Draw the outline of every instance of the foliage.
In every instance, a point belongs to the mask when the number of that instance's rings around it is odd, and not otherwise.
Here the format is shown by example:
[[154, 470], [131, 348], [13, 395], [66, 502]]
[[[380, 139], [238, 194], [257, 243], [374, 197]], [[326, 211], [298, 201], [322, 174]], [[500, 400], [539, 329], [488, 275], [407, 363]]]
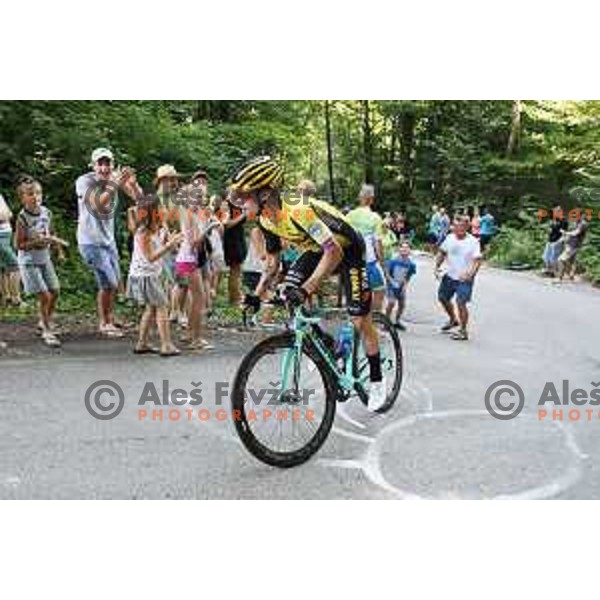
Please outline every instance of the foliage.
[[[491, 248], [500, 261], [528, 258], [527, 262], [537, 265], [544, 234], [535, 218], [537, 210], [561, 203], [567, 210], [578, 204], [590, 207], [600, 186], [600, 101], [361, 101], [329, 100], [335, 202], [341, 206], [353, 205], [360, 184], [369, 178], [376, 185], [379, 210], [403, 210], [421, 238], [433, 203], [441, 203], [451, 210], [478, 205], [488, 205], [506, 231]], [[74, 243], [76, 208], [73, 181], [87, 169], [91, 149], [103, 145], [111, 147], [121, 164], [133, 165], [144, 188], [150, 188], [157, 166], [169, 162], [186, 176], [202, 165], [211, 175], [211, 192], [220, 192], [233, 169], [246, 158], [261, 153], [275, 154], [285, 162], [287, 183], [292, 186], [302, 177], [315, 179], [321, 197], [330, 196], [324, 101], [4, 101], [0, 102], [0, 192], [15, 207], [14, 183], [18, 174], [28, 172], [43, 181], [45, 200], [55, 214], [59, 233]], [[75, 301], [94, 287], [73, 246], [66, 264], [60, 267], [65, 294]], [[595, 217], [581, 262], [587, 273], [596, 274], [600, 237]], [[517, 130], [515, 148], [507, 148], [510, 135]], [[520, 120], [515, 121], [515, 106]]]

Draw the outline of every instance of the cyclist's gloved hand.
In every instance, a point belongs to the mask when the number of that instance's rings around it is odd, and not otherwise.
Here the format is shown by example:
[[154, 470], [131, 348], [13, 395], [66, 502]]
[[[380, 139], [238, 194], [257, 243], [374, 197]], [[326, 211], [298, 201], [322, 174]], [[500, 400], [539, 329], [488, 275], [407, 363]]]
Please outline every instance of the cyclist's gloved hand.
[[285, 300], [290, 307], [295, 308], [300, 306], [304, 304], [308, 297], [308, 293], [301, 287], [288, 287], [285, 291]]
[[243, 305], [248, 308], [252, 308], [256, 312], [260, 311], [261, 302], [260, 297], [254, 294], [246, 294]]

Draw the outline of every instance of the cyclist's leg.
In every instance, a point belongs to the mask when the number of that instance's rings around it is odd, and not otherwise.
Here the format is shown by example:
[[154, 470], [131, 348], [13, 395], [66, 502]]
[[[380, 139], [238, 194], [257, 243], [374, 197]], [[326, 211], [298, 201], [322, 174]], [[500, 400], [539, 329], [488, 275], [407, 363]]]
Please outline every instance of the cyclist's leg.
[[368, 282], [366, 263], [364, 259], [364, 243], [360, 237], [344, 250], [344, 267], [342, 271], [345, 275], [347, 294], [347, 310], [363, 341], [370, 369], [370, 382], [378, 382], [382, 381], [381, 363], [377, 331], [371, 317], [371, 309], [372, 295]]

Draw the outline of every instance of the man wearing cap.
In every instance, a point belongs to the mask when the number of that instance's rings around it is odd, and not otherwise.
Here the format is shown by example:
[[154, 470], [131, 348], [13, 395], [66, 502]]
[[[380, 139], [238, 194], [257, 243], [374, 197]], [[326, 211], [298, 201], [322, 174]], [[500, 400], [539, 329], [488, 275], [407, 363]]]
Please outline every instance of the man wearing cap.
[[80, 253], [85, 262], [95, 274], [98, 286], [98, 302], [99, 332], [110, 337], [122, 337], [122, 332], [114, 325], [113, 314], [114, 301], [120, 280], [119, 258], [115, 235], [115, 227], [114, 216], [118, 208], [120, 191], [133, 198], [141, 197], [142, 191], [136, 180], [134, 172], [130, 169], [124, 168], [117, 173], [113, 172], [114, 158], [112, 151], [105, 148], [98, 148], [92, 152], [91, 163], [93, 171], [80, 175], [75, 184], [78, 203], [78, 220], [77, 239]]

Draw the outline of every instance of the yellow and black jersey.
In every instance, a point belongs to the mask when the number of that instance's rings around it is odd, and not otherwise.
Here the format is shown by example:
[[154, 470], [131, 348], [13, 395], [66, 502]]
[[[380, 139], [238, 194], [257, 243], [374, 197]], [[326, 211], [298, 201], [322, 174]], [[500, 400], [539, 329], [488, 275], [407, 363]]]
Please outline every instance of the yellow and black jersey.
[[330, 239], [335, 238], [342, 248], [361, 242], [360, 235], [349, 223], [343, 214], [329, 203], [313, 198], [281, 197], [281, 209], [275, 210], [263, 209], [258, 223], [265, 235], [267, 250], [270, 254], [281, 250], [281, 239], [285, 240], [302, 251], [319, 251]]

